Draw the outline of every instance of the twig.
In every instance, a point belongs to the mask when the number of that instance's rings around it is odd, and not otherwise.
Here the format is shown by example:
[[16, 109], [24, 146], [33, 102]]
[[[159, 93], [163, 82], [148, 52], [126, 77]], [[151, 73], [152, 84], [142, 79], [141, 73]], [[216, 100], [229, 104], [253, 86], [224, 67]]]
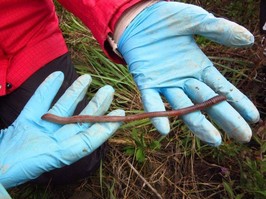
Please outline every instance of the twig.
[[[155, 188], [153, 188], [151, 184], [138, 172], [130, 162], [126, 159], [125, 160], [125, 161], [130, 167], [137, 175], [152, 191], [159, 199], [163, 199], [161, 195], [159, 194]], [[123, 159], [124, 158], [121, 153], [121, 152], [117, 150], [117, 151], [120, 155]]]

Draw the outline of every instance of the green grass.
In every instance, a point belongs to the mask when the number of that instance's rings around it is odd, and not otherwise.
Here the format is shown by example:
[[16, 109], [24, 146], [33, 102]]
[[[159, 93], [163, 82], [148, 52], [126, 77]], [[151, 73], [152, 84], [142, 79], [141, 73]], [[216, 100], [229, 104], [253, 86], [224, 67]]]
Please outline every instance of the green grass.
[[[163, 198], [234, 198], [243, 199], [254, 198], [258, 199], [266, 197], [266, 158], [265, 154], [266, 148], [265, 127], [260, 124], [252, 126], [254, 134], [252, 141], [248, 144], [235, 143], [223, 133], [223, 144], [217, 148], [208, 146], [203, 143], [192, 134], [182, 121], [171, 117], [171, 133], [163, 138], [151, 124], [149, 120], [134, 121], [123, 125], [109, 141], [108, 152], [98, 171], [90, 178], [76, 182], [72, 185], [54, 188], [49, 186], [35, 186], [31, 184], [26, 184], [12, 189], [10, 193], [15, 198], [43, 199], [54, 198], [67, 198], [75, 192], [85, 191], [91, 194], [93, 198], [125, 198], [129, 199], [142, 198], [157, 198], [159, 194]], [[60, 16], [61, 26], [74, 63], [79, 74], [89, 73], [94, 78], [88, 92], [89, 99], [101, 87], [107, 84], [111, 85], [116, 89], [115, 97], [110, 110], [120, 108], [124, 109], [128, 115], [143, 111], [139, 93], [133, 80], [126, 66], [114, 64], [104, 56], [97, 43], [81, 22], [58, 6], [58, 12]], [[252, 53], [254, 49], [230, 49], [219, 46], [199, 37], [197, 41], [203, 50], [220, 70], [233, 84], [242, 89], [253, 99], [261, 93], [246, 88], [247, 84], [263, 84], [262, 80], [252, 75], [256, 66]], [[259, 2], [243, 1], [199, 1], [185, 1], [186, 2], [197, 4], [220, 15], [242, 22], [249, 27], [256, 34], [256, 23], [250, 22], [258, 17], [253, 10]], [[245, 9], [243, 9], [243, 2], [245, 2]], [[132, 165], [136, 170], [132, 169]]]

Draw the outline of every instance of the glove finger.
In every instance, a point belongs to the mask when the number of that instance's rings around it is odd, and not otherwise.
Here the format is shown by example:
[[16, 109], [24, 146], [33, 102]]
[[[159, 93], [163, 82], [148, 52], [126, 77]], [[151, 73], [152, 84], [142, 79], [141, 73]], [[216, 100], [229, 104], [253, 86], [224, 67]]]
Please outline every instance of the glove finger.
[[[107, 122], [105, 123], [96, 123], [94, 124], [89, 128], [63, 141], [60, 145], [60, 146], [62, 150], [62, 156], [60, 156], [64, 159], [62, 161], [66, 164], [70, 164], [78, 160], [83, 157], [88, 155], [104, 143], [107, 139], [113, 135], [116, 130], [120, 127], [122, 123], [120, 122]], [[125, 112], [122, 110], [115, 110], [108, 114], [108, 115], [113, 116], [124, 116]]]
[[[217, 146], [221, 144], [221, 137], [219, 132], [206, 118], [200, 111], [197, 111], [181, 116], [180, 117], [192, 132], [201, 140], [213, 146]], [[182, 89], [176, 88], [167, 88], [162, 91], [163, 94], [171, 105], [173, 109], [178, 109], [187, 107], [193, 105], [192, 101], [189, 98], [184, 92]]]
[[[98, 91], [92, 99], [79, 115], [96, 115], [96, 116], [105, 114], [111, 105], [114, 93], [114, 89], [110, 86], [107, 85], [99, 89]], [[90, 127], [93, 124], [88, 122], [88, 123], [67, 124], [63, 126], [57, 131], [55, 132], [54, 137], [56, 140], [61, 141], [70, 137]]]
[[50, 107], [50, 106], [62, 83], [64, 78], [64, 74], [63, 73], [58, 71], [51, 74], [47, 77], [37, 89], [26, 105], [22, 111], [20, 115], [21, 118], [27, 118], [31, 120], [31, 121], [35, 121], [41, 117]]
[[80, 115], [102, 115], [106, 113], [106, 112], [109, 108], [112, 102], [114, 94], [114, 90], [112, 86], [107, 85], [99, 89], [95, 95], [86, 107], [81, 113]]
[[209, 67], [204, 70], [203, 75], [204, 73], [204, 79], [203, 81], [214, 90], [214, 91], [227, 97], [227, 101], [236, 109], [247, 122], [254, 123], [258, 122], [260, 118], [259, 112], [258, 111], [254, 104], [241, 92], [232, 84], [228, 81], [226, 79], [215, 67]]
[[83, 99], [92, 80], [90, 75], [86, 74], [79, 77], [65, 92], [55, 104], [48, 112], [49, 113], [54, 114], [60, 116], [64, 116], [64, 117], [72, 115], [78, 103]]
[[[160, 95], [155, 89], [144, 89], [142, 90], [141, 91], [142, 101], [146, 112], [161, 111], [165, 111], [165, 107]], [[170, 130], [170, 126], [169, 121], [167, 117], [155, 117], [151, 119], [152, 123], [159, 132], [163, 135], [164, 135], [168, 134]]]
[[0, 198], [7, 199], [11, 199], [11, 198], [6, 190], [0, 182]]
[[[252, 134], [251, 130], [249, 126], [243, 118], [228, 102], [224, 101], [205, 110], [207, 113], [229, 136], [241, 142], [249, 142]], [[184, 86], [186, 94], [196, 103], [200, 103], [213, 97], [217, 95], [212, 89], [202, 82], [195, 79], [191, 79], [186, 82]]]

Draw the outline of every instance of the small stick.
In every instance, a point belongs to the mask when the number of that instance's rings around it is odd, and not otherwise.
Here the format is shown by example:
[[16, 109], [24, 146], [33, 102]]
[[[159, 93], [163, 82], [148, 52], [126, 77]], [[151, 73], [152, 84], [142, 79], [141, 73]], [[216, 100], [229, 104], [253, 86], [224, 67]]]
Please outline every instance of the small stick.
[[42, 119], [52, 122], [60, 124], [78, 123], [89, 122], [126, 122], [135, 120], [139, 120], [147, 118], [160, 117], [178, 116], [190, 113], [196, 111], [205, 109], [213, 105], [221, 102], [226, 100], [225, 96], [218, 95], [210, 99], [198, 104], [184, 108], [176, 110], [165, 111], [151, 112], [137, 114], [133, 115], [125, 116], [101, 116], [81, 115], [77, 115], [69, 117], [63, 117], [57, 116], [53, 114], [48, 113], [43, 115]]
[[133, 171], [144, 183], [144, 184], [148, 186], [151, 190], [157, 197], [157, 198], [162, 199], [162, 197], [152, 185], [142, 176], [134, 166], [130, 163], [128, 159], [125, 158], [119, 150], [115, 149], [115, 150], [125, 161]]
[[130, 167], [137, 175], [152, 191], [159, 199], [162, 199], [162, 196], [158, 193], [156, 189], [152, 187], [152, 185], [140, 174], [128, 160], [125, 160], [126, 162]]

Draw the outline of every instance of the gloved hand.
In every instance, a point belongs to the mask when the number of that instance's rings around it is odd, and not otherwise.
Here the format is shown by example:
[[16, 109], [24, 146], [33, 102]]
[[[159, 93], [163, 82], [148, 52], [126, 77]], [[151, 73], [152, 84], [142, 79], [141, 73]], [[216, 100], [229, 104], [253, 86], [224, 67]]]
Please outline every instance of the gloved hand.
[[4, 187], [3, 187], [1, 183], [0, 184], [0, 198], [3, 199], [11, 199], [10, 195], [8, 193]]
[[[93, 124], [89, 123], [60, 125], [42, 120], [41, 116], [47, 112], [53, 99], [62, 83], [63, 79], [63, 73], [59, 72], [55, 72], [48, 77], [40, 86], [24, 108], [19, 116], [11, 126], [1, 131], [0, 136], [0, 182], [6, 188], [12, 187], [18, 185], [35, 178], [48, 171], [68, 165], [88, 155], [108, 139], [117, 129], [121, 123], [97, 123]], [[83, 75], [76, 80], [66, 91], [63, 95], [48, 112], [61, 116], [71, 116], [78, 103], [85, 95], [88, 87], [91, 81], [90, 75]], [[103, 115], [107, 110], [111, 104], [114, 91], [111, 86], [103, 86], [96, 94], [90, 102], [80, 114]], [[124, 115], [124, 111], [117, 110], [110, 113], [110, 115]]]
[[[243, 27], [237, 24], [221, 18], [217, 18], [203, 9], [196, 6], [182, 3], [161, 1], [145, 9], [139, 14], [134, 19], [125, 30], [118, 41], [118, 49], [127, 63], [130, 71], [141, 93], [145, 111], [164, 111], [165, 107], [160, 95], [163, 95], [170, 104], [174, 110], [202, 102], [218, 94], [226, 95], [228, 102], [223, 102], [208, 109], [207, 114], [230, 136], [241, 142], [248, 142], [252, 134], [251, 130], [247, 122], [256, 122], [260, 119], [258, 111], [251, 101], [234, 86], [223, 77], [197, 45], [193, 37], [196, 34], [203, 36], [213, 41], [229, 46], [238, 47], [249, 46], [253, 44], [254, 38], [252, 34]], [[212, 145], [217, 146], [221, 143], [221, 136], [217, 129], [198, 111], [181, 117], [190, 129], [202, 140]], [[151, 119], [154, 125], [162, 134], [166, 134], [170, 131], [168, 118], [163, 117]]]

